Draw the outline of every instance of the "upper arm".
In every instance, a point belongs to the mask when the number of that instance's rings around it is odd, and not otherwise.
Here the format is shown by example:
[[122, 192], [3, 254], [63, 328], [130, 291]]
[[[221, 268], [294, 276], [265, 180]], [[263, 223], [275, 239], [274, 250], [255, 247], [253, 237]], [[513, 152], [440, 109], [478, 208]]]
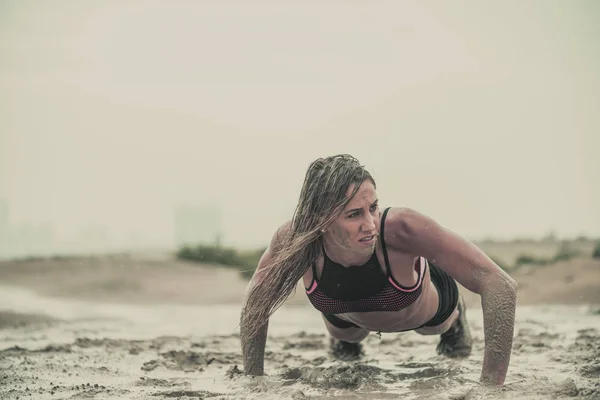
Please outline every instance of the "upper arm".
[[430, 217], [409, 208], [391, 209], [386, 221], [385, 240], [391, 246], [415, 255], [424, 257], [446, 272], [458, 282], [471, 291], [480, 294], [485, 285], [499, 277], [512, 281], [506, 273], [478, 247], [464, 237], [442, 226]]

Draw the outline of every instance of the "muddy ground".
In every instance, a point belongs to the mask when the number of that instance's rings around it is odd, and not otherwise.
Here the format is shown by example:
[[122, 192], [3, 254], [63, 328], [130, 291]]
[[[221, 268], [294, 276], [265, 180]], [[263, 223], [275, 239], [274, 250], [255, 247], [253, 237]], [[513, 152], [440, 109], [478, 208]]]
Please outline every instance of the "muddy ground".
[[600, 398], [600, 261], [582, 258], [542, 267], [522, 268], [512, 274], [519, 283], [519, 302], [512, 359], [505, 387], [486, 393], [477, 387], [483, 353], [482, 315], [477, 296], [464, 290], [474, 342], [474, 353], [467, 360], [452, 360], [436, 355], [435, 348], [439, 338], [413, 333], [370, 335], [365, 341], [365, 355], [358, 361], [336, 361], [328, 352], [328, 339], [320, 318], [300, 291], [277, 312], [270, 323], [266, 354], [266, 377], [243, 376], [238, 330], [239, 306], [246, 283], [234, 270], [177, 262], [167, 255], [141, 256], [116, 255], [112, 256], [0, 262], [0, 399], [312, 399], [329, 398], [352, 399], [459, 399], [478, 398], [513, 399]]

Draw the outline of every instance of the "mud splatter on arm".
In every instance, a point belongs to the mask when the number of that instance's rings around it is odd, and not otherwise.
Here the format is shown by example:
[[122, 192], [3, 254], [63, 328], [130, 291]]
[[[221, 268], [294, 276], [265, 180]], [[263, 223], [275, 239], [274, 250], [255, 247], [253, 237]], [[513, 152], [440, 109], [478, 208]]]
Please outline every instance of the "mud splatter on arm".
[[485, 347], [481, 379], [481, 383], [488, 385], [503, 385], [508, 369], [512, 348], [517, 292], [516, 284], [513, 280], [502, 275], [498, 275], [485, 284], [481, 292], [481, 301], [483, 313]]

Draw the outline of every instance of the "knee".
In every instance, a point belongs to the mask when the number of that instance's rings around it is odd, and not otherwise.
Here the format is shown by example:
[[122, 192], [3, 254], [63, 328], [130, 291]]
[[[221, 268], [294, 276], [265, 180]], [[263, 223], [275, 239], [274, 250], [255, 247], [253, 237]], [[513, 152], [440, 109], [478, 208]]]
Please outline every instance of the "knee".
[[326, 322], [326, 326], [329, 333], [331, 337], [335, 339], [344, 341], [349, 342], [359, 342], [368, 337], [369, 331], [357, 327], [339, 328], [332, 325]]
[[342, 330], [338, 331], [333, 334], [330, 332], [331, 336], [336, 339], [348, 342], [352, 342], [356, 343], [361, 341], [367, 337], [369, 333], [368, 331], [358, 328], [349, 328]]
[[452, 325], [458, 319], [459, 315], [458, 308], [456, 308], [452, 314], [442, 323], [438, 325], [434, 326], [424, 326], [418, 329], [414, 331], [422, 335], [439, 335], [445, 333]]
[[443, 333], [447, 330], [447, 328], [439, 326], [435, 326], [431, 327], [423, 327], [415, 330], [416, 333], [423, 335], [439, 335]]

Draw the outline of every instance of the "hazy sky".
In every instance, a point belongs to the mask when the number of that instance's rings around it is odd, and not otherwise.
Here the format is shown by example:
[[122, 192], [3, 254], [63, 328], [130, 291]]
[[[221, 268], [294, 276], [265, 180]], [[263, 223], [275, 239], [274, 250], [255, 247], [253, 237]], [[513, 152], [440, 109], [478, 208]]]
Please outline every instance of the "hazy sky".
[[119, 238], [136, 231], [148, 239], [168, 243], [173, 239], [173, 207], [180, 203], [219, 203], [225, 212], [225, 242], [244, 247], [266, 244], [277, 225], [292, 215], [307, 165], [317, 157], [346, 152], [356, 155], [376, 177], [382, 206], [409, 206], [426, 213], [450, 228], [472, 238], [542, 235], [553, 229], [561, 236], [600, 235], [600, 111], [600, 1], [559, 1], [307, 1], [145, 1], [4, 1], [0, 4], [0, 197], [10, 202], [12, 223], [50, 221], [60, 234], [71, 234], [86, 223], [104, 224]]

